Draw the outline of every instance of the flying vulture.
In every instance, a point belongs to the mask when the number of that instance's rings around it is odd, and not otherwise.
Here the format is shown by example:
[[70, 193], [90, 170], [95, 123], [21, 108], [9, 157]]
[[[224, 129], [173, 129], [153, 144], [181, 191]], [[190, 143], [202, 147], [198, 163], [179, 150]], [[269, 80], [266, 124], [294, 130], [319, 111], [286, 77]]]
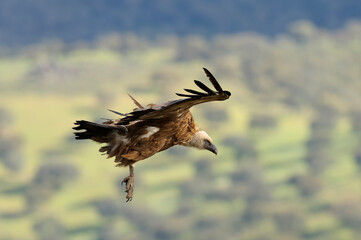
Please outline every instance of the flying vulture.
[[116, 166], [123, 167], [129, 166], [130, 175], [122, 181], [126, 186], [126, 196], [127, 202], [133, 199], [134, 181], [134, 166], [136, 162], [143, 160], [159, 152], [167, 149], [175, 145], [179, 145], [209, 150], [216, 155], [218, 151], [212, 140], [206, 132], [197, 126], [189, 109], [194, 105], [212, 101], [222, 101], [228, 99], [232, 94], [228, 91], [223, 90], [213, 75], [207, 69], [203, 68], [207, 76], [215, 89], [214, 91], [201, 82], [196, 80], [194, 82], [203, 92], [190, 89], [184, 89], [188, 94], [181, 94], [177, 93], [177, 95], [184, 98], [164, 103], [160, 105], [150, 104], [144, 107], [131, 96], [129, 95], [138, 108], [129, 113], [124, 114], [111, 110], [110, 111], [122, 117], [114, 120], [108, 120], [100, 124], [83, 120], [75, 121], [75, 139], [90, 139], [96, 142], [107, 144], [101, 147], [98, 151], [108, 155], [108, 158], [115, 157]]

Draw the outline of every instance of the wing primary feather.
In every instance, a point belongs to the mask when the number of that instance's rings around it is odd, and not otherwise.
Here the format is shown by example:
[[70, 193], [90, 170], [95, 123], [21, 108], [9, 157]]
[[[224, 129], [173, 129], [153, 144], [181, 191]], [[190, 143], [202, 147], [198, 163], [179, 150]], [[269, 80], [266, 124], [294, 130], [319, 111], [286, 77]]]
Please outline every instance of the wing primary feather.
[[198, 98], [202, 96], [196, 95], [192, 95], [184, 94], [176, 93], [176, 95], [183, 97]]
[[190, 93], [202, 96], [208, 96], [208, 94], [197, 91], [190, 89], [183, 89], [186, 91]]
[[106, 109], [109, 111], [114, 113], [118, 115], [125, 116], [127, 116], [127, 114], [125, 114], [115, 111], [116, 110]]
[[195, 84], [200, 88], [210, 94], [213, 95], [215, 92], [211, 89], [201, 82], [197, 80], [194, 80]]
[[212, 84], [218, 92], [223, 92], [223, 90], [213, 75], [205, 68], [203, 68], [204, 71]]
[[133, 97], [128, 93], [128, 95], [133, 101], [140, 109], [144, 109], [144, 107]]

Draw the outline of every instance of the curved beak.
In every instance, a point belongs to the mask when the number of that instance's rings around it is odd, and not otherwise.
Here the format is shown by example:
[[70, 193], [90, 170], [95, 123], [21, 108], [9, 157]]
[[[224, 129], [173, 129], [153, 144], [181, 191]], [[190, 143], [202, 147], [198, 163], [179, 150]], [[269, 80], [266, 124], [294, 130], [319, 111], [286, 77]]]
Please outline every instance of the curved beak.
[[217, 147], [213, 144], [210, 145], [205, 148], [210, 151], [216, 155], [217, 155], [218, 151]]

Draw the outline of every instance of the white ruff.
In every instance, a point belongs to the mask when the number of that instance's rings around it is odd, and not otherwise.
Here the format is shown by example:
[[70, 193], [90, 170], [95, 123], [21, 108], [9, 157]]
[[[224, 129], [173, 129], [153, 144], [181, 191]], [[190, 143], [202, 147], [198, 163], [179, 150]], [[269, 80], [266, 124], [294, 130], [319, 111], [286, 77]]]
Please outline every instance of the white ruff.
[[159, 131], [159, 128], [155, 127], [147, 127], [146, 130], [147, 128], [147, 133], [139, 137], [142, 139], [145, 138], [148, 138], [155, 133]]

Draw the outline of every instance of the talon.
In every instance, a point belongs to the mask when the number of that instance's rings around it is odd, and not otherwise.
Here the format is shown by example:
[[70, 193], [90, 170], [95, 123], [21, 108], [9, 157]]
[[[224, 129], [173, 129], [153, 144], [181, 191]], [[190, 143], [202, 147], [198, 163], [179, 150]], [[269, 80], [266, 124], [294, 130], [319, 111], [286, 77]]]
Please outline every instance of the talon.
[[125, 178], [124, 178], [122, 182], [122, 186], [124, 182], [125, 186], [125, 192], [127, 193], [126, 198], [127, 199], [126, 202], [132, 201], [133, 196], [134, 184], [134, 178], [133, 176], [129, 176]]
[[124, 178], [121, 183], [121, 185], [125, 184], [126, 186], [130, 178], [129, 176], [125, 178]]

